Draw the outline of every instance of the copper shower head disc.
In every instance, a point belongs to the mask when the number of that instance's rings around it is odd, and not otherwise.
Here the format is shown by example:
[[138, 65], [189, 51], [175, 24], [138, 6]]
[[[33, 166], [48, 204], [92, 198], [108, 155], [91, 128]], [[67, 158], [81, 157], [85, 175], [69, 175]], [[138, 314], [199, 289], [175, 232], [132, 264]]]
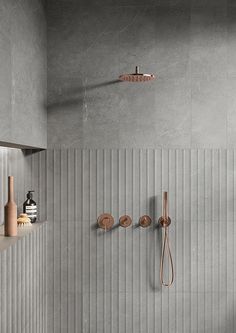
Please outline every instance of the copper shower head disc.
[[137, 65], [136, 68], [135, 73], [125, 74], [123, 74], [119, 76], [119, 80], [129, 82], [145, 82], [150, 81], [155, 79], [155, 75], [153, 74], [147, 74], [139, 73], [139, 68]]

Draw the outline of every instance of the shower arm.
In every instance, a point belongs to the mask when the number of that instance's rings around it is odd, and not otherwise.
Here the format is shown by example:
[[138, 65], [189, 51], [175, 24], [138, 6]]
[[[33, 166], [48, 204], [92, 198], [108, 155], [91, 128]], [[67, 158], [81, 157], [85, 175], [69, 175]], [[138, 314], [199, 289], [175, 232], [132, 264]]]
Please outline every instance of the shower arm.
[[[161, 217], [159, 218], [159, 222], [162, 228], [164, 228], [164, 236], [162, 245], [162, 249], [160, 267], [160, 280], [162, 285], [168, 287], [172, 285], [174, 278], [174, 272], [172, 256], [171, 254], [169, 242], [168, 227], [170, 225], [171, 221], [170, 217], [168, 215], [168, 203], [167, 192], [163, 192], [163, 213]], [[165, 252], [168, 257], [171, 269], [171, 278], [168, 283], [164, 282], [164, 275], [163, 268], [164, 264]]]

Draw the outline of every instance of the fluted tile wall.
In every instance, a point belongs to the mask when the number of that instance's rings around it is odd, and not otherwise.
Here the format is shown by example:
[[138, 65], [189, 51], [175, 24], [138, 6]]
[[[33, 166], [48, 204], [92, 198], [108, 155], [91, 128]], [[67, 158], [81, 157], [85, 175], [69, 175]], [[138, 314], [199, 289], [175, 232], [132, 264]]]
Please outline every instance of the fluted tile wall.
[[[16, 243], [0, 253], [0, 333], [45, 333], [47, 322], [47, 296], [46, 289], [47, 281], [46, 277], [47, 261], [47, 240], [46, 225], [44, 224], [16, 242]], [[37, 200], [41, 198], [43, 187], [41, 184], [41, 191], [37, 189], [41, 178], [35, 171], [39, 169], [40, 162], [38, 154], [27, 153], [20, 150], [14, 149], [0, 148], [0, 224], [3, 224], [3, 207], [7, 200], [7, 175], [14, 175], [15, 198], [19, 212], [22, 212], [22, 204], [25, 199], [25, 192], [35, 186]]]
[[33, 333], [42, 333], [46, 332], [46, 318], [47, 314], [46, 307], [47, 302], [46, 295], [46, 224], [25, 236], [12, 246], [0, 253], [0, 308], [0, 331], [3, 333]]
[[[235, 230], [234, 224], [236, 179], [234, 170], [236, 157], [236, 150], [184, 150], [180, 149], [160, 150], [144, 149], [94, 150], [66, 149], [64, 150], [51, 150], [39, 154], [38, 160], [40, 167], [34, 167], [35, 172], [45, 176], [41, 183], [47, 188], [47, 215], [49, 223], [48, 254], [49, 265], [48, 274], [48, 332], [81, 332], [85, 333], [152, 332], [174, 333], [205, 332], [231, 333], [236, 330], [235, 315]], [[175, 269], [175, 282], [171, 288], [161, 288], [159, 280], [159, 273], [161, 242], [161, 231], [156, 222], [161, 212], [162, 194], [165, 190], [169, 192], [169, 209], [172, 222], [170, 229], [170, 239]], [[96, 227], [96, 219], [102, 212], [109, 212], [115, 217], [116, 227], [106, 233]], [[117, 227], [118, 219], [121, 214], [129, 214], [133, 220], [133, 226], [125, 230]], [[155, 222], [149, 229], [141, 229], [138, 225], [138, 218], [144, 214], [149, 214]]]

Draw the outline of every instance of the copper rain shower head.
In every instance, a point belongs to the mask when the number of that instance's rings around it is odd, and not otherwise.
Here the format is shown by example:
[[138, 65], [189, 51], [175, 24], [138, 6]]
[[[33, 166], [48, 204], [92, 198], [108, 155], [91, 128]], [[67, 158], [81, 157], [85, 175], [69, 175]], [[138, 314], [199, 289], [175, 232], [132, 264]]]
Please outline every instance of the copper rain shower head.
[[150, 81], [155, 79], [155, 76], [152, 74], [147, 74], [139, 73], [139, 68], [140, 67], [136, 66], [135, 73], [127, 74], [123, 74], [119, 76], [119, 80], [123, 81], [132, 82], [143, 82]]

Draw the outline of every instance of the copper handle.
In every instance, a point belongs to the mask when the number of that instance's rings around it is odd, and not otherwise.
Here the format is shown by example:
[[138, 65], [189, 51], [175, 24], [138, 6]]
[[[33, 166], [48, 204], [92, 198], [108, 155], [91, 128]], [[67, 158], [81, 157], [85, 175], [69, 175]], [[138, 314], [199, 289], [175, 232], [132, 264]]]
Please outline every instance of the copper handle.
[[140, 217], [139, 221], [139, 225], [144, 228], [149, 227], [152, 221], [150, 217], [151, 216], [145, 215], [141, 217]]
[[163, 218], [166, 219], [167, 219], [168, 215], [168, 203], [167, 196], [167, 192], [164, 192], [163, 195]]
[[171, 224], [171, 220], [169, 216], [168, 215], [168, 194], [167, 192], [163, 192], [163, 202], [162, 215], [159, 219], [158, 221], [162, 227], [167, 227]]
[[119, 222], [119, 223], [121, 227], [126, 228], [132, 224], [132, 220], [130, 216], [126, 215], [124, 215], [120, 217]]

